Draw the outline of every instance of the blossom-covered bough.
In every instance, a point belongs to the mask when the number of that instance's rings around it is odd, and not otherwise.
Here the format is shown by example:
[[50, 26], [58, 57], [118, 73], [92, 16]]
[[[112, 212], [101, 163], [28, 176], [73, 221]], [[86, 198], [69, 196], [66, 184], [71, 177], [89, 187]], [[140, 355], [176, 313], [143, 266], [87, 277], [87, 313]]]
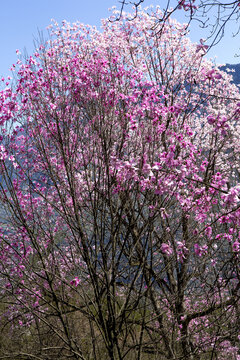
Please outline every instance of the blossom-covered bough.
[[0, 344], [0, 355], [13, 358], [64, 359], [70, 357], [77, 359], [239, 359], [239, 238], [240, 234], [239, 139], [239, 91], [230, 81], [231, 77], [202, 58], [202, 49], [185, 38], [185, 26], [169, 18], [161, 34], [153, 29], [154, 18], [142, 12], [133, 21], [103, 22], [102, 32], [81, 24], [53, 24], [50, 30], [50, 39], [23, 63], [19, 60], [16, 72], [17, 78], [14, 86], [7, 85], [0, 93], [1, 118], [0, 171], [1, 231], [0, 282], [2, 331], [11, 333], [14, 340]]
[[[157, 28], [159, 32], [162, 32], [166, 22], [171, 17], [181, 15], [185, 17], [186, 21], [185, 30], [188, 31], [191, 24], [199, 24], [197, 31], [199, 31], [200, 46], [202, 46], [206, 53], [214, 46], [218, 44], [224, 37], [227, 31], [231, 29], [231, 34], [233, 38], [239, 36], [240, 30], [240, 5], [239, 0], [227, 1], [229, 0], [166, 0], [159, 0], [158, 6], [163, 10], [158, 16], [155, 16], [155, 22], [153, 26]], [[126, 0], [116, 1], [115, 9], [118, 8], [114, 15], [109, 18], [110, 21], [119, 21], [124, 12], [131, 8], [133, 9], [133, 13], [128, 16], [128, 20], [131, 20], [137, 17], [141, 7], [147, 5], [146, 0], [134, 0], [130, 1]], [[149, 6], [145, 8], [149, 14], [153, 15], [152, 10], [153, 6]], [[200, 39], [201, 33], [205, 34], [206, 40]], [[239, 54], [239, 49], [235, 49], [235, 53]]]

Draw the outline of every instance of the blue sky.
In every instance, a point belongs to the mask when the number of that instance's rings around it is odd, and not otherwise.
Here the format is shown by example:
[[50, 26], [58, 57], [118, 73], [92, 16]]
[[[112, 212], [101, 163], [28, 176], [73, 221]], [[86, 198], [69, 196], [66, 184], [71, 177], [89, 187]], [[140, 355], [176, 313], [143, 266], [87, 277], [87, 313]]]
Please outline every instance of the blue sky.
[[[14, 0], [8, 1], [4, 0], [0, 0], [0, 75], [5, 76], [9, 74], [9, 69], [16, 60], [16, 49], [20, 49], [23, 54], [25, 48], [30, 55], [33, 50], [33, 40], [38, 37], [38, 31], [42, 31], [46, 38], [47, 36], [46, 28], [50, 23], [51, 19], [53, 18], [60, 22], [64, 19], [71, 22], [78, 21], [100, 27], [100, 19], [108, 17], [109, 13], [108, 9], [114, 5], [119, 6], [118, 0]], [[230, 26], [224, 40], [217, 46], [212, 49], [209, 56], [213, 57], [217, 54], [217, 62], [222, 63], [236, 63], [240, 62], [240, 58], [233, 57], [239, 48], [239, 43], [238, 38], [232, 39]], [[204, 36], [198, 28], [194, 25], [190, 35], [193, 41], [197, 41]], [[144, 6], [160, 4], [162, 0], [145, 0]], [[184, 18], [181, 14], [178, 19], [184, 23]]]

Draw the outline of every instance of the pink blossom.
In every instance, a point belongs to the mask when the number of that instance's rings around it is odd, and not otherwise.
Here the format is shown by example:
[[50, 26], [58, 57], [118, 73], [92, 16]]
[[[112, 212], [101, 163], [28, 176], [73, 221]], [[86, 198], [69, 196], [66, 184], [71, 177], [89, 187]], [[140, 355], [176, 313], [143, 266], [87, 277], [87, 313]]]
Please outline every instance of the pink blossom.
[[209, 226], [205, 229], [205, 233], [209, 239], [210, 237], [211, 239], [212, 232], [212, 228], [213, 227]]
[[240, 247], [240, 243], [237, 241], [235, 241], [232, 245], [233, 251], [235, 252], [239, 252]]
[[77, 287], [79, 285], [80, 281], [78, 277], [76, 277], [72, 280], [71, 281], [70, 283], [73, 287], [73, 285]]
[[211, 124], [211, 125], [215, 123], [216, 122], [216, 118], [214, 116], [210, 115], [207, 117], [207, 119], [209, 124]]
[[201, 256], [206, 254], [208, 249], [208, 246], [206, 244], [202, 246], [199, 246], [199, 244], [194, 244], [194, 250], [196, 255], [201, 257]]
[[169, 256], [173, 253], [173, 251], [171, 247], [167, 244], [166, 243], [162, 243], [161, 247], [161, 251], [165, 254]]

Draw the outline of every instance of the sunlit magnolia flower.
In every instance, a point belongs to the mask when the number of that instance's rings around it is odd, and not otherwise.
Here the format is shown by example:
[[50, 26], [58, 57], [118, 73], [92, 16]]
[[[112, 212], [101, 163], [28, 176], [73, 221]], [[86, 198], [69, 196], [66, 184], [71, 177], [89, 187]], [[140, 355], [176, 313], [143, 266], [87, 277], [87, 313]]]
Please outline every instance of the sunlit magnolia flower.
[[206, 41], [204, 39], [200, 39], [200, 43], [201, 44], [197, 45], [196, 52], [202, 51], [201, 50], [205, 52], [208, 48], [208, 45], [204, 45], [204, 41]]

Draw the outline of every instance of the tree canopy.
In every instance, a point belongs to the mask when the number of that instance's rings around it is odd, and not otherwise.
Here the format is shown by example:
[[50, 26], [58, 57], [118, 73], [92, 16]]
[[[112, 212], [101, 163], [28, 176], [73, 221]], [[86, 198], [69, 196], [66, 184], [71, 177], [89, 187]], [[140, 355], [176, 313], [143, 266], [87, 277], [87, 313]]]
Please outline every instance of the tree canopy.
[[[162, 31], [162, 27], [164, 27], [167, 19], [172, 16], [176, 15], [176, 12], [180, 12], [186, 15], [187, 25], [187, 29], [192, 21], [199, 25], [199, 39], [201, 39], [201, 29], [208, 33], [203, 37], [207, 36], [206, 52], [208, 52], [212, 47], [219, 43], [224, 36], [226, 31], [230, 29], [233, 37], [239, 36], [240, 26], [240, 13], [239, 2], [238, 0], [230, 1], [226, 0], [222, 1], [216, 0], [159, 0], [159, 5], [162, 10], [161, 17], [156, 18], [155, 24], [158, 28], [158, 31]], [[111, 19], [114, 21], [118, 21], [121, 17], [124, 11], [133, 8], [134, 12], [129, 16], [129, 20], [138, 16], [139, 9], [146, 4], [146, 0], [119, 0], [117, 8], [119, 12]], [[239, 49], [235, 49], [235, 53], [238, 54]]]
[[159, 8], [152, 17], [141, 11], [130, 23], [124, 15], [118, 22], [103, 21], [103, 31], [78, 23], [52, 24], [48, 41], [39, 45], [34, 54], [23, 63], [19, 60], [16, 66], [16, 83], [11, 85], [8, 80], [0, 94], [0, 200], [2, 206], [0, 244], [1, 249], [0, 264], [1, 325], [3, 334], [12, 333], [10, 343], [4, 338], [0, 346], [0, 357], [9, 356], [13, 359], [104, 359], [227, 359], [236, 360], [239, 356], [239, 239], [240, 233], [239, 170], [240, 130], [239, 123], [240, 105], [238, 88], [231, 83], [231, 76], [203, 58], [204, 44], [194, 46], [185, 35], [185, 26], [168, 17], [161, 33], [154, 26], [155, 18], [163, 16]]

